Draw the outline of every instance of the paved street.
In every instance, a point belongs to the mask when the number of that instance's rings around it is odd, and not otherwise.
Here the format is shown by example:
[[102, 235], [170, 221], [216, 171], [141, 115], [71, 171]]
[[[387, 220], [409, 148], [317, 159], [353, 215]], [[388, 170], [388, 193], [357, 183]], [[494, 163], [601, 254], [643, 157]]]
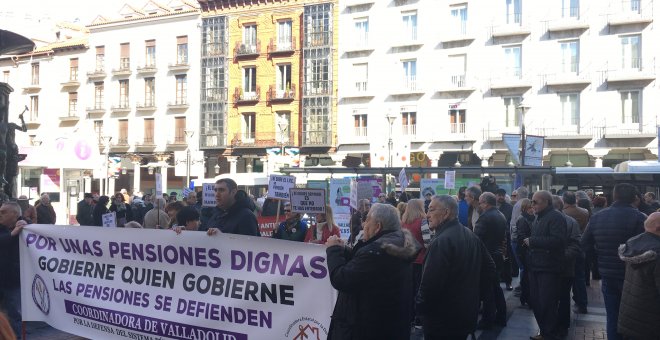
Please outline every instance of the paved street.
[[[568, 340], [577, 340], [606, 339], [606, 321], [604, 304], [600, 290], [600, 281], [592, 281], [587, 290], [589, 299], [588, 314], [572, 314], [572, 326], [569, 332]], [[475, 335], [480, 340], [500, 339], [505, 340], [528, 340], [529, 336], [537, 333], [538, 328], [531, 309], [521, 306], [518, 298], [514, 296], [512, 292], [505, 291], [505, 297], [507, 301], [508, 315], [507, 328], [497, 328], [487, 331], [478, 331]], [[83, 338], [59, 331], [41, 322], [27, 322], [27, 340], [75, 340]], [[410, 340], [423, 340], [423, 336], [414, 330]], [[515, 279], [514, 286], [518, 283]]]

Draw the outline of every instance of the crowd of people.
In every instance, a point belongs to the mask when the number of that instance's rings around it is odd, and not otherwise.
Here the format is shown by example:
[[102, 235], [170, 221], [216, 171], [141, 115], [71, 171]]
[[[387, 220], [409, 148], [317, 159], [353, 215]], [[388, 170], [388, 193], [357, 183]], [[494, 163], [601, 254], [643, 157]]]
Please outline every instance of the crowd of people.
[[[620, 184], [615, 187], [610, 200], [587, 191], [564, 191], [557, 195], [548, 191], [529, 192], [526, 187], [519, 187], [509, 195], [488, 178], [479, 186], [461, 187], [456, 196], [424, 194], [422, 198], [381, 194], [376, 204], [367, 199], [360, 200], [350, 222], [350, 237], [343, 241], [329, 204], [309, 222], [283, 203], [283, 221], [272, 232], [272, 239], [325, 244], [331, 285], [339, 291], [327, 339], [409, 339], [412, 326], [421, 329], [425, 339], [464, 339], [478, 329], [486, 330], [507, 325], [507, 307], [502, 289], [514, 290], [522, 305], [533, 309], [540, 333], [530, 335], [531, 339], [560, 339], [566, 336], [570, 327], [571, 293], [574, 313], [588, 313], [586, 286], [594, 279], [600, 279], [606, 308], [608, 339], [647, 339], [660, 335], [660, 224], [660, 206], [653, 193], [640, 194], [633, 185]], [[184, 231], [202, 231], [211, 236], [220, 233], [260, 236], [256, 212], [261, 208], [257, 200], [238, 188], [232, 179], [220, 179], [215, 184], [216, 207], [201, 207], [201, 193], [192, 192], [180, 201], [174, 195], [129, 197], [123, 189], [111, 197], [86, 194], [79, 203], [76, 217], [80, 225], [101, 226], [103, 215], [114, 211], [118, 227], [170, 229], [180, 233]], [[20, 263], [18, 255], [18, 235], [23, 227], [31, 223], [54, 224], [56, 219], [46, 193], [34, 207], [20, 196], [17, 202], [6, 202], [0, 207], [0, 266], [5, 274], [0, 281], [0, 304], [15, 334], [20, 334]], [[514, 288], [511, 283], [514, 276], [520, 276], [520, 286]]]

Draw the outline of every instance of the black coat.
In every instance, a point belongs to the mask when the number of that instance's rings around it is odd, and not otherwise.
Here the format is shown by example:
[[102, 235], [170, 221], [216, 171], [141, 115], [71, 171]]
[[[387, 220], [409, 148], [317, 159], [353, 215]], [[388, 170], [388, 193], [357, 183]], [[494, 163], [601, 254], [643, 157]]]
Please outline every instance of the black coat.
[[487, 210], [480, 215], [474, 227], [474, 232], [484, 244], [491, 256], [497, 256], [501, 257], [503, 254], [503, 247], [505, 240], [507, 227], [508, 225], [505, 217], [499, 210], [493, 207], [493, 208]]
[[422, 319], [425, 333], [440, 337], [465, 335], [475, 331], [477, 324], [481, 289], [494, 280], [495, 276], [495, 265], [486, 248], [475, 234], [454, 219], [438, 226], [435, 236], [427, 249], [422, 277], [416, 300], [416, 312]]
[[564, 252], [567, 242], [567, 224], [564, 215], [549, 205], [546, 209], [538, 213], [531, 229], [531, 235], [529, 238], [529, 254], [528, 263], [530, 271], [538, 272], [561, 273], [563, 266]]
[[499, 211], [505, 216], [507, 223], [507, 225], [510, 225], [512, 216], [513, 206], [507, 202], [503, 202], [498, 208]]
[[103, 224], [102, 215], [109, 213], [109, 211], [105, 205], [98, 203], [97, 203], [93, 210], [93, 226], [102, 226]]
[[618, 320], [618, 331], [625, 336], [636, 339], [658, 339], [660, 335], [660, 236], [650, 233], [644, 233], [628, 240], [618, 251], [620, 258], [626, 263], [625, 277]]
[[629, 239], [645, 231], [643, 226], [646, 216], [632, 206], [624, 203], [616, 202], [613, 205], [593, 215], [590, 220], [581, 239], [581, 246], [585, 252], [592, 251], [595, 249], [598, 261], [598, 268], [602, 277], [623, 280], [625, 276], [625, 265], [618, 256], [618, 251], [619, 245], [624, 243]]
[[89, 226], [93, 225], [93, 217], [92, 215], [93, 207], [90, 203], [89, 205], [84, 199], [78, 202], [77, 207], [76, 219], [79, 224], [83, 226]]
[[580, 227], [578, 222], [572, 217], [564, 214], [567, 224], [567, 230], [566, 239], [567, 243], [564, 252], [563, 277], [575, 277], [575, 262], [578, 256], [582, 256], [582, 252], [580, 246]]
[[260, 236], [260, 234], [256, 217], [252, 209], [254, 206], [249, 198], [242, 198], [237, 200], [230, 208], [225, 211], [217, 207], [214, 208], [213, 214], [207, 222], [206, 228], [218, 228], [222, 233], [248, 235], [251, 236]]
[[3, 225], [0, 225], [0, 271], [3, 273], [0, 276], [0, 297], [3, 289], [14, 289], [20, 287], [20, 267], [19, 244], [19, 235], [12, 237], [9, 229]]
[[339, 293], [333, 313], [328, 336], [328, 340], [343, 340], [347, 339], [362, 340], [380, 340], [384, 339], [401, 340], [408, 340], [410, 336], [410, 327], [412, 278], [411, 265], [420, 248], [408, 230], [379, 232], [367, 241], [359, 241], [352, 251], [345, 247], [335, 246], [326, 249], [331, 284]]

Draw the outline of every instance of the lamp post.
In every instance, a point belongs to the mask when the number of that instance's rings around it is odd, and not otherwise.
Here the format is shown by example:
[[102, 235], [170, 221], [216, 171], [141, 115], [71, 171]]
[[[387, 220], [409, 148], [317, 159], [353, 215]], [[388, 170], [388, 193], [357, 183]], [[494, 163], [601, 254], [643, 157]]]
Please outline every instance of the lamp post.
[[393, 124], [396, 119], [396, 116], [390, 111], [386, 116], [387, 120], [389, 124], [389, 129], [388, 150], [388, 167], [392, 167], [392, 153], [393, 145], [392, 132]]
[[184, 132], [187, 140], [186, 157], [186, 187], [189, 187], [190, 183], [191, 158], [190, 145], [190, 143], [194, 134], [194, 130], [185, 130]]
[[520, 127], [520, 131], [522, 147], [520, 157], [521, 155], [520, 163], [523, 167], [525, 164], [525, 152], [526, 146], [525, 123], [525, 112], [531, 108], [524, 100], [517, 106], [520, 111], [520, 117], [519, 121]]
[[105, 166], [104, 173], [105, 171], [105, 193], [108, 197], [110, 195], [109, 188], [109, 178], [108, 174], [109, 168], [109, 161], [110, 143], [112, 139], [112, 136], [106, 135], [102, 136], [103, 141], [106, 149]]

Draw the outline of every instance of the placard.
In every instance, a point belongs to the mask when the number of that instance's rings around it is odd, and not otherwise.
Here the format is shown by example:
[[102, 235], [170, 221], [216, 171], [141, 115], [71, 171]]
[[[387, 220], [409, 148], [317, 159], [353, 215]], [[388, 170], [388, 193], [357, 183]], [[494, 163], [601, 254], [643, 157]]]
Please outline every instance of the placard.
[[444, 186], [444, 182], [442, 179], [432, 178], [423, 178], [420, 182], [420, 195], [422, 199], [425, 199], [427, 194], [434, 196], [439, 194], [443, 192]]
[[326, 191], [323, 189], [299, 188], [292, 188], [290, 191], [290, 200], [292, 212], [312, 214], [325, 213]]
[[117, 227], [116, 218], [116, 212], [109, 212], [111, 213], [102, 214], [102, 226], [105, 227]]
[[284, 200], [289, 200], [289, 190], [295, 187], [295, 176], [275, 175], [270, 175], [269, 179], [268, 192], [267, 197], [270, 198]]
[[339, 214], [350, 214], [350, 191], [351, 179], [347, 178], [335, 179], [333, 178], [329, 180], [329, 203], [332, 208], [334, 215], [336, 216]]
[[202, 206], [205, 207], [213, 207], [217, 205], [217, 203], [215, 197], [215, 184], [213, 183], [203, 183], [202, 186], [203, 193], [202, 198]]
[[355, 209], [357, 210], [358, 194], [357, 180], [351, 180], [350, 185], [350, 194], [349, 198], [350, 206]]
[[445, 171], [444, 185], [445, 189], [455, 189], [455, 179], [456, 171], [452, 170], [450, 171]]
[[162, 191], [162, 175], [159, 173], [155, 173], [155, 181], [156, 197], [162, 197], [163, 192]]

